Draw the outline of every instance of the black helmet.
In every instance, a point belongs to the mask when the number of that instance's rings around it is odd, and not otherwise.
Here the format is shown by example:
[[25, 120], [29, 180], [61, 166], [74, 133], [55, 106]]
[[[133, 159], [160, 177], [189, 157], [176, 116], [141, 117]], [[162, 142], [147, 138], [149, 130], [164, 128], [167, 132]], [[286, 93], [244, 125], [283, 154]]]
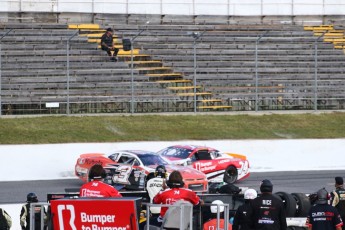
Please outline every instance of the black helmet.
[[27, 196], [27, 202], [30, 202], [28, 203], [33, 202], [38, 202], [38, 199], [36, 194], [32, 192], [30, 193], [28, 193]]
[[316, 203], [319, 204], [326, 204], [328, 203], [329, 195], [326, 189], [324, 188], [320, 189], [317, 193], [317, 199]]
[[160, 165], [156, 167], [154, 175], [156, 176], [154, 177], [166, 178], [166, 169], [164, 165]]

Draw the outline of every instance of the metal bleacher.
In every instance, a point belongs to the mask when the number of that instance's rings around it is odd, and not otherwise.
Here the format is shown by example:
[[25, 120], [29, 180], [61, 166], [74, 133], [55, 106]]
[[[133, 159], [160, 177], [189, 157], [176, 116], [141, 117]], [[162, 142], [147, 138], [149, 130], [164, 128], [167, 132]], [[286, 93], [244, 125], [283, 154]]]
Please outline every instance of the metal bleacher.
[[[1, 39], [1, 74], [2, 82], [1, 101], [3, 114], [58, 113], [67, 113], [67, 102], [70, 102], [71, 113], [130, 112], [133, 98], [135, 102], [134, 112], [191, 112], [194, 108], [194, 97], [196, 97], [197, 111], [261, 110], [314, 109], [316, 101], [318, 109], [344, 109], [345, 103], [344, 66], [345, 57], [342, 44], [341, 31], [336, 31], [334, 26], [308, 26], [279, 23], [232, 22], [222, 17], [201, 17], [174, 16], [145, 18], [138, 16], [116, 16], [98, 18], [99, 24], [61, 24], [9, 23], [1, 24], [1, 34], [11, 31]], [[118, 63], [110, 62], [105, 52], [99, 49], [100, 37], [108, 26], [115, 29], [114, 42], [120, 50]], [[141, 31], [133, 43], [133, 69], [131, 69], [131, 51], [123, 51], [122, 38], [134, 38]], [[203, 35], [194, 43], [190, 32], [198, 32]], [[194, 63], [194, 48], [196, 48], [196, 63]], [[67, 43], [68, 39], [70, 48], [67, 53]], [[315, 49], [317, 44], [317, 64]], [[323, 39], [317, 41], [320, 35]]]

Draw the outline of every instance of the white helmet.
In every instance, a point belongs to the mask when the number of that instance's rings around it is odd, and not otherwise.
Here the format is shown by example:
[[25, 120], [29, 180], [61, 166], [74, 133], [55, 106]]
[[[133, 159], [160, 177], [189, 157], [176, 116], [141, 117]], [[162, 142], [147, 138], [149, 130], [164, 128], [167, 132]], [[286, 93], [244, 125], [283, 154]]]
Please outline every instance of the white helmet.
[[257, 196], [257, 192], [253, 189], [247, 189], [244, 194], [244, 199], [255, 199]]
[[212, 206], [210, 208], [211, 213], [217, 213], [218, 208], [218, 204], [220, 205], [219, 207], [219, 211], [220, 213], [224, 212], [224, 203], [220, 200], [215, 200], [212, 202]]

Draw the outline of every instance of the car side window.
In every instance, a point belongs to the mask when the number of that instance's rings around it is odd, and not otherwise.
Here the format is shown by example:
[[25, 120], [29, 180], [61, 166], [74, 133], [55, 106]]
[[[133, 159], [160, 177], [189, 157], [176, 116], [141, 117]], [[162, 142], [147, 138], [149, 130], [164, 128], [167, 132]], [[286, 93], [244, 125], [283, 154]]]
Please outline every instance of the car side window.
[[201, 150], [197, 152], [197, 154], [199, 158], [199, 160], [212, 160], [210, 153], [206, 150]]
[[191, 158], [191, 161], [194, 162], [199, 160], [198, 155], [196, 152]]
[[108, 158], [114, 161], [116, 161], [116, 160], [118, 157], [118, 153], [116, 153], [109, 155]]
[[135, 158], [133, 165], [136, 166], [140, 166], [140, 164], [138, 160], [136, 159]]

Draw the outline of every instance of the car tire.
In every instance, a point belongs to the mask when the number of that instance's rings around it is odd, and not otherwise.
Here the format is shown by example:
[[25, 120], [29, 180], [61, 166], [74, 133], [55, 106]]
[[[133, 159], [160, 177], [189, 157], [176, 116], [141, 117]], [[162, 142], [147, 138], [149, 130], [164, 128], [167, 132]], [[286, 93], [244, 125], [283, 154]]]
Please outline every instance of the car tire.
[[231, 184], [236, 182], [238, 177], [238, 172], [237, 168], [231, 165], [227, 167], [224, 173], [224, 176], [223, 181], [226, 183]]
[[292, 193], [291, 195], [295, 198], [297, 205], [297, 207], [295, 217], [307, 217], [309, 211], [311, 207], [311, 203], [308, 196], [307, 196], [303, 193]]
[[296, 210], [296, 206], [297, 206], [295, 198], [290, 194], [285, 192], [276, 192], [275, 195], [276, 195], [283, 201], [285, 209], [286, 217], [295, 217]]

